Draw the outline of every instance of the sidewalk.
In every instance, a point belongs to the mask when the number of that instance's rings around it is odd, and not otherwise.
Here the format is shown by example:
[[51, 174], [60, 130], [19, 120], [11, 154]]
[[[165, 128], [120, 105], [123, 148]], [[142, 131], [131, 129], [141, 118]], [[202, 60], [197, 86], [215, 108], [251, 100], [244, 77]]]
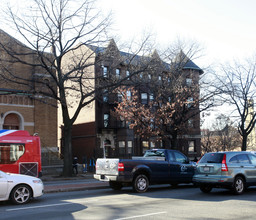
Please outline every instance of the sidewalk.
[[93, 173], [87, 173], [85, 174], [79, 174], [76, 176], [71, 177], [51, 176], [47, 175], [40, 178], [43, 181], [44, 185], [44, 193], [62, 192], [75, 191], [83, 190], [96, 189], [108, 188], [109, 186], [108, 182], [102, 182], [94, 179], [93, 177]]

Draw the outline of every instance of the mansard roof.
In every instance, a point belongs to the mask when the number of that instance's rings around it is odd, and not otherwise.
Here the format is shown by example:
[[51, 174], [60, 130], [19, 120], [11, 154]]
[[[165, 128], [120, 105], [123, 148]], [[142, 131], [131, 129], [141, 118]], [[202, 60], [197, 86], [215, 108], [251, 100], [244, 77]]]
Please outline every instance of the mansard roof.
[[[133, 56], [135, 55], [122, 51], [119, 51], [113, 39], [112, 39], [109, 44], [108, 47], [99, 47], [91, 45], [85, 45], [88, 47], [98, 55], [103, 53], [106, 52], [110, 45], [112, 46], [114, 45], [119, 52], [121, 56], [125, 58], [124, 64], [129, 61], [129, 57], [133, 57], [133, 63], [131, 64], [135, 64], [143, 59], [150, 59], [150, 57], [146, 57], [138, 55]], [[182, 69], [196, 70], [199, 71], [199, 74], [203, 74], [203, 70], [199, 67], [190, 59], [187, 56], [183, 51], [179, 51], [181, 52], [176, 56], [174, 63], [174, 64], [178, 62], [181, 63], [182, 61]], [[169, 70], [171, 69], [169, 64], [163, 61], [163, 63], [166, 69]], [[156, 50], [155, 49], [152, 55], [153, 56], [158, 56], [160, 60], [160, 58]]]

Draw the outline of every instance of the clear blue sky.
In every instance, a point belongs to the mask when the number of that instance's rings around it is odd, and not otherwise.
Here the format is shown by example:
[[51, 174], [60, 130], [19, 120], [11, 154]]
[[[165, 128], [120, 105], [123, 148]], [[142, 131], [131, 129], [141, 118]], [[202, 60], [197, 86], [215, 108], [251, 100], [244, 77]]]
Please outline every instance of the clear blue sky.
[[123, 40], [137, 36], [142, 33], [142, 30], [150, 30], [156, 34], [158, 42], [163, 45], [171, 43], [178, 37], [187, 40], [191, 39], [197, 41], [204, 49], [204, 60], [219, 62], [223, 62], [235, 59], [243, 59], [251, 56], [256, 53], [256, 0], [128, 0], [99, 0], [103, 11], [107, 11], [112, 10], [114, 16], [115, 28], [120, 36]]

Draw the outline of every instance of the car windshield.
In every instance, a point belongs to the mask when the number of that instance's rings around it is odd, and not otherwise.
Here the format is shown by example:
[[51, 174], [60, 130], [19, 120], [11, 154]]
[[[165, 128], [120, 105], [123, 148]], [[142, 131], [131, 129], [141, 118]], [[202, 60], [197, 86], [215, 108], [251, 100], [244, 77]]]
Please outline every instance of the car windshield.
[[208, 153], [204, 155], [199, 162], [200, 163], [221, 163], [223, 158], [223, 155], [225, 154], [221, 153]]
[[148, 150], [150, 151], [146, 151], [144, 155], [144, 157], [165, 157], [164, 151], [162, 150]]

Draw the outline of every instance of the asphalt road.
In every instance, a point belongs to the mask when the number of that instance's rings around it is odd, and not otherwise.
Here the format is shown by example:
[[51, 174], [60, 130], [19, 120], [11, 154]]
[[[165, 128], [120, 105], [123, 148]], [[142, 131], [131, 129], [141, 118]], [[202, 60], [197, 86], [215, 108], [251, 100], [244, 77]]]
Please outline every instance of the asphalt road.
[[120, 191], [114, 191], [111, 189], [103, 189], [79, 191], [52, 193], [46, 194], [40, 198], [32, 200], [29, 204], [23, 205], [13, 205], [8, 202], [0, 202], [0, 219], [16, 220], [20, 220], [24, 219], [28, 220], [33, 219], [39, 220], [44, 219], [62, 219], [60, 220], [80, 219], [121, 220], [132, 219], [136, 220], [161, 219], [167, 220], [172, 219], [190, 219], [188, 220], [208, 219], [212, 220], [217, 219], [228, 219], [232, 220], [241, 219], [255, 219], [256, 193], [256, 188], [251, 188], [242, 195], [238, 196], [233, 195], [230, 191], [222, 189], [215, 189], [209, 194], [204, 194], [197, 188], [195, 188], [191, 185], [185, 185], [174, 188], [166, 185], [152, 187], [145, 193], [140, 194], [133, 192], [131, 188], [125, 188]]

